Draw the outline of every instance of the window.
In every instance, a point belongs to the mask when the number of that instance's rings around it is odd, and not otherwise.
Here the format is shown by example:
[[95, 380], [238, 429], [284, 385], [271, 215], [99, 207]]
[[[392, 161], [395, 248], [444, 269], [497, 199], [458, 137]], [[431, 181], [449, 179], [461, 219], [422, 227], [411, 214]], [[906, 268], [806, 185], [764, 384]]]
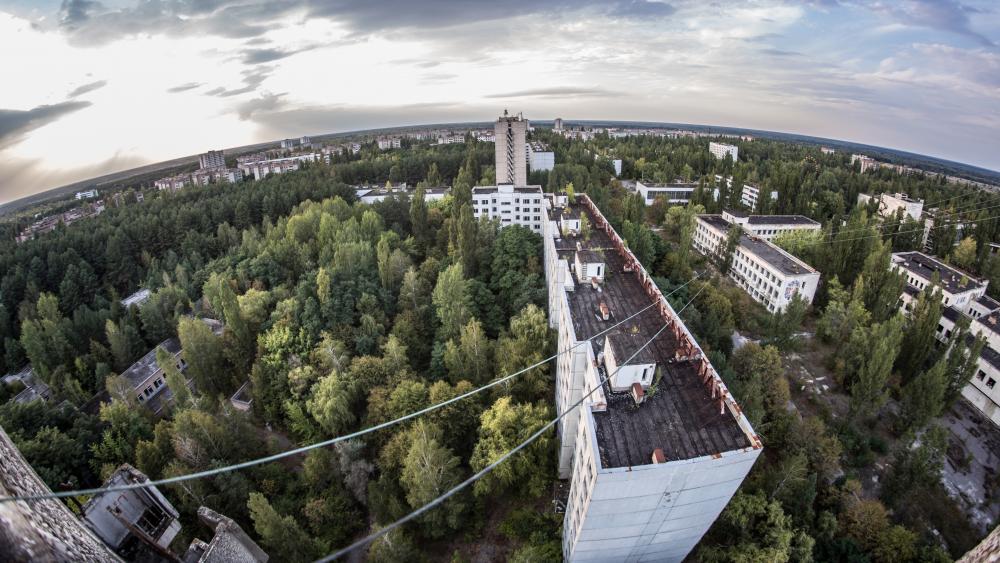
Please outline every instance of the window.
[[996, 382], [993, 378], [989, 378], [986, 384], [986, 388], [993, 389], [994, 387]]
[[983, 380], [985, 377], [985, 373], [984, 371], [980, 369], [977, 374], [976, 376], [978, 380]]

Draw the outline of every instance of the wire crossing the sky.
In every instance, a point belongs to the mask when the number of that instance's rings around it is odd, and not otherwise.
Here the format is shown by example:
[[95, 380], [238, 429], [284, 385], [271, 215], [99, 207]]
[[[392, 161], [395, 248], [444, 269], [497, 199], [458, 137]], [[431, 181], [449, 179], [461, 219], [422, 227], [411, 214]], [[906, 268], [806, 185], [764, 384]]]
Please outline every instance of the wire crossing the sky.
[[[522, 374], [538, 367], [610, 331], [655, 306], [659, 302], [653, 301], [648, 305], [588, 339], [580, 341], [568, 348], [518, 371], [452, 398], [389, 421], [344, 435], [316, 443], [231, 465], [157, 480], [107, 487], [99, 487], [21, 496], [8, 496], [0, 497], [0, 503], [15, 501], [35, 501], [116, 492], [160, 486], [209, 477], [268, 463], [363, 436], [415, 418], [466, 398], [506, 382]], [[665, 297], [673, 294], [702, 276], [702, 273], [696, 273], [693, 277], [670, 292]]]
[[[578, 407], [598, 389], [603, 388], [604, 383], [611, 379], [619, 370], [653, 342], [670, 325], [668, 321], [657, 332], [628, 358], [617, 367], [614, 372], [605, 376], [599, 383], [576, 402], [555, 418], [548, 422], [525, 440], [493, 462], [461, 483], [433, 500], [396, 521], [336, 552], [317, 561], [317, 563], [328, 563], [372, 542], [408, 522], [431, 510], [484, 476], [508, 459], [529, 445], [562, 419]], [[690, 305], [707, 285], [701, 287], [681, 309], [675, 313], [679, 316]]]

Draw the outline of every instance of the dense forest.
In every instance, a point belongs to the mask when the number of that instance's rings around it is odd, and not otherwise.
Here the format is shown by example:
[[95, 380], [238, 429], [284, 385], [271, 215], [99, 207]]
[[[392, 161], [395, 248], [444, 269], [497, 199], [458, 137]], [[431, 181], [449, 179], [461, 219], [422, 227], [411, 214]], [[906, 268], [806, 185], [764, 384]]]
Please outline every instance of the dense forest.
[[[155, 479], [218, 467], [366, 428], [451, 398], [552, 355], [555, 339], [548, 326], [540, 237], [525, 229], [473, 219], [470, 187], [493, 182], [493, 145], [469, 139], [465, 145], [411, 146], [386, 152], [367, 144], [361, 153], [257, 182], [191, 188], [108, 210], [100, 216], [17, 245], [9, 237], [0, 243], [0, 374], [28, 364], [54, 390], [53, 400], [19, 404], [5, 402], [17, 389], [2, 389], [0, 423], [53, 489], [98, 485], [116, 466], [127, 461]], [[887, 269], [890, 252], [919, 248], [923, 224], [898, 218], [877, 222], [872, 209], [854, 205], [859, 193], [905, 192], [943, 210], [935, 229], [935, 253], [1000, 285], [1000, 262], [988, 252], [1000, 229], [989, 210], [998, 198], [931, 179], [883, 172], [861, 175], [843, 154], [823, 155], [815, 148], [768, 141], [740, 142], [740, 162], [715, 160], [703, 139], [636, 137], [572, 142], [539, 129], [534, 136], [551, 144], [558, 163], [552, 171], [532, 172], [531, 180], [549, 190], [588, 193], [613, 224], [678, 307], [695, 298], [683, 316], [765, 441], [764, 455], [693, 557], [705, 561], [945, 561], [965, 550], [979, 537], [938, 483], [946, 439], [932, 420], [955, 400], [980, 345], [932, 346], [941, 298], [927, 293], [908, 317], [897, 313], [902, 280]], [[501, 456], [552, 418], [552, 365], [544, 365], [502, 385], [409, 422], [303, 456], [163, 488], [185, 524], [175, 546], [191, 541], [197, 508], [204, 504], [240, 522], [276, 561], [313, 560], [418, 508]], [[550, 505], [555, 476], [555, 437], [548, 435], [421, 519], [371, 544], [371, 561], [466, 560], [476, 554], [515, 561], [561, 561], [560, 522]], [[802, 301], [773, 316], [723, 279], [728, 257], [702, 257], [690, 248], [696, 214], [739, 206], [739, 192], [716, 175], [778, 191], [777, 201], [761, 198], [760, 213], [801, 213], [824, 223], [820, 234], [783, 238], [778, 243], [823, 272], [824, 283], [810, 309]], [[174, 402], [168, 415], [158, 419], [140, 407], [118, 373], [171, 336], [180, 339], [188, 365], [185, 375], [166, 368]], [[845, 416], [820, 404], [803, 414], [787, 408], [794, 394], [783, 366], [784, 354], [818, 346], [846, 399]], [[615, 178], [611, 158], [623, 159], [622, 179], [700, 182], [691, 206], [646, 205]], [[356, 202], [352, 185], [418, 185], [416, 192], [371, 205]], [[228, 398], [248, 381], [253, 401], [249, 414], [233, 409]], [[153, 292], [148, 303], [125, 310], [119, 299], [143, 287]], [[874, 489], [866, 480], [876, 459], [886, 459], [886, 478]], [[453, 186], [451, 197], [425, 202], [421, 187]], [[734, 349], [733, 330], [754, 336], [759, 341]], [[219, 319], [226, 328], [219, 336], [197, 318]], [[803, 342], [802, 328], [813, 329], [815, 342]], [[680, 287], [698, 272], [709, 279]], [[964, 345], [968, 326], [951, 337]]]

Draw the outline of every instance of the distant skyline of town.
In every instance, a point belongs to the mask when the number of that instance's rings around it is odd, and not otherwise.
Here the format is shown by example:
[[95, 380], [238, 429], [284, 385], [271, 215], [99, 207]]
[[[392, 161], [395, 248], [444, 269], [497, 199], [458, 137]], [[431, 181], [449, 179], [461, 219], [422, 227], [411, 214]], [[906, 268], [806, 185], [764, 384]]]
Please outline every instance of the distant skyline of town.
[[712, 8], [686, 2], [629, 1], [568, 3], [462, 4], [440, 0], [419, 5], [346, 1], [336, 3], [225, 1], [154, 5], [123, 0], [104, 1], [0, 1], [0, 45], [8, 52], [7, 75], [22, 77], [0, 91], [0, 203], [99, 175], [209, 150], [297, 136], [416, 124], [480, 121], [510, 106], [531, 119], [629, 120], [701, 124], [792, 133], [874, 145], [1000, 170], [1000, 15], [989, 1], [915, 0], [893, 3], [860, 0], [799, 3], [767, 0]]

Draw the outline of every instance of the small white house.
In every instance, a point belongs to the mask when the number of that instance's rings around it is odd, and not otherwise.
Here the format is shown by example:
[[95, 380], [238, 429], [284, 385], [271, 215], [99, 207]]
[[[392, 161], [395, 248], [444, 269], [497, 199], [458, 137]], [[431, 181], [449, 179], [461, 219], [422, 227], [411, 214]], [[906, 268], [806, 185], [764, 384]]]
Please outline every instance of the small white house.
[[604, 282], [605, 266], [604, 257], [600, 252], [591, 250], [582, 249], [575, 252], [575, 271], [578, 282], [583, 283], [589, 283], [595, 279], [600, 283]]
[[640, 332], [619, 332], [606, 335], [604, 349], [604, 361], [612, 390], [618, 392], [630, 390], [635, 382], [647, 389], [652, 382], [656, 367], [655, 357], [649, 346], [645, 345], [647, 340]]

